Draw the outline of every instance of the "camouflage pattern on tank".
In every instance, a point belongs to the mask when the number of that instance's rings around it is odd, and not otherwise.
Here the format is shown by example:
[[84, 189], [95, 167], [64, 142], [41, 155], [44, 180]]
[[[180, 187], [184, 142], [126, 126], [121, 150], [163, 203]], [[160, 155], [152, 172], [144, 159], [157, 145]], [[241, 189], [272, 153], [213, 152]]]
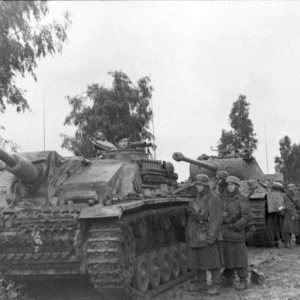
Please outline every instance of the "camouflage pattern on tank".
[[187, 208], [190, 198], [172, 194], [178, 188], [177, 177], [172, 164], [164, 161], [151, 159], [145, 150], [146, 144], [135, 144], [133, 149], [102, 151], [101, 158], [87, 159], [76, 157], [63, 157], [53, 151], [10, 154], [0, 150], [0, 159], [7, 164], [4, 170], [0, 171], [0, 202], [1, 206], [0, 237], [0, 271], [6, 276], [17, 279], [84, 276], [89, 278], [100, 295], [101, 299], [146, 299], [156, 295], [187, 279], [191, 275], [187, 268], [187, 251], [185, 243], [185, 228], [187, 224]]

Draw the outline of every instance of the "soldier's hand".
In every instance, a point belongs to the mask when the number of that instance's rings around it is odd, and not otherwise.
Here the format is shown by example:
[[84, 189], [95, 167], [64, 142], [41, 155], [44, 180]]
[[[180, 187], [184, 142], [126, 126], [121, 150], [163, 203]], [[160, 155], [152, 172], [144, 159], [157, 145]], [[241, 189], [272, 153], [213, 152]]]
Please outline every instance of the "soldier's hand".
[[292, 215], [291, 220], [295, 220], [296, 219], [294, 215], [293, 217]]

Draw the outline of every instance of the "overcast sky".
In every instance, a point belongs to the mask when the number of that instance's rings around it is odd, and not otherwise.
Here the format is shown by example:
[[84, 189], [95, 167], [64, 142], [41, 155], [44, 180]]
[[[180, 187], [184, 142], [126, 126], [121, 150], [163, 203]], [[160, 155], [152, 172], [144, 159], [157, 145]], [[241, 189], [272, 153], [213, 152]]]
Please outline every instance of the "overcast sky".
[[[6, 127], [5, 135], [20, 145], [22, 151], [43, 150], [43, 97], [46, 104], [46, 150], [56, 150], [64, 155], [69, 154], [60, 148], [61, 142], [60, 133], [72, 133], [73, 129], [63, 126], [65, 116], [71, 111], [65, 97], [84, 93], [88, 84], [97, 83], [110, 87], [111, 81], [108, 71], [122, 70], [135, 82], [143, 76], [150, 76], [154, 89], [153, 98], [154, 120], [158, 159], [172, 161], [172, 152], [179, 151], [192, 158], [196, 158], [203, 153], [212, 154], [210, 147], [216, 147], [222, 129], [230, 129], [228, 122], [230, 110], [240, 94], [245, 94], [250, 105], [250, 115], [259, 143], [255, 155], [263, 170], [267, 172], [264, 122], [266, 126], [269, 173], [274, 172], [274, 157], [279, 154], [278, 142], [286, 134], [296, 143], [300, 143], [300, 2], [293, 1], [281, 2], [277, 1], [243, 2], [232, 1], [166, 2], [135, 1], [131, 2], [56, 1], [48, 3], [53, 17], [58, 18], [64, 10], [69, 10], [72, 15], [73, 24], [69, 32], [69, 42], [65, 46], [62, 54], [40, 61], [37, 73], [38, 83], [29, 77], [18, 80], [19, 84], [27, 90], [27, 97], [32, 111], [20, 116], [11, 108], [2, 117], [1, 123]], [[188, 164], [173, 162], [181, 180], [187, 179], [189, 170]]]

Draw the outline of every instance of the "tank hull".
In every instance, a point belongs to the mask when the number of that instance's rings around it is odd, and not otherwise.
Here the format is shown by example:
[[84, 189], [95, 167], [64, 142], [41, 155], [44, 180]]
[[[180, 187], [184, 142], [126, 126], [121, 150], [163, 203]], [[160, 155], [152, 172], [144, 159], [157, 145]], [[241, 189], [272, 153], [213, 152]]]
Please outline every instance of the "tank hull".
[[4, 275], [15, 279], [48, 278], [70, 278], [76, 276], [87, 276], [103, 299], [145, 299], [150, 298], [186, 280], [193, 275], [187, 268], [187, 250], [185, 242], [185, 231], [187, 224], [187, 208], [190, 198], [172, 197], [140, 200], [133, 200], [104, 207], [96, 206], [92, 207], [77, 205], [62, 207], [40, 209], [33, 212], [29, 211], [4, 210], [4, 220], [0, 229], [0, 270]]

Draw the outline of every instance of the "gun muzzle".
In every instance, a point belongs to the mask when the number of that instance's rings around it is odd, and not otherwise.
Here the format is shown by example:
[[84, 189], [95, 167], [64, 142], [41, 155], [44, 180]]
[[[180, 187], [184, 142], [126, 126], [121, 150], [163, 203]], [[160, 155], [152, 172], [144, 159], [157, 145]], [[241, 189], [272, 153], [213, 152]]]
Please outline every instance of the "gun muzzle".
[[9, 154], [3, 150], [1, 148], [0, 150], [0, 160], [2, 160], [5, 164], [5, 166], [6, 170], [22, 180], [23, 181], [28, 183], [32, 183], [37, 179], [40, 174], [39, 169], [36, 165], [33, 164], [25, 158], [21, 156], [19, 156], [15, 154]]

